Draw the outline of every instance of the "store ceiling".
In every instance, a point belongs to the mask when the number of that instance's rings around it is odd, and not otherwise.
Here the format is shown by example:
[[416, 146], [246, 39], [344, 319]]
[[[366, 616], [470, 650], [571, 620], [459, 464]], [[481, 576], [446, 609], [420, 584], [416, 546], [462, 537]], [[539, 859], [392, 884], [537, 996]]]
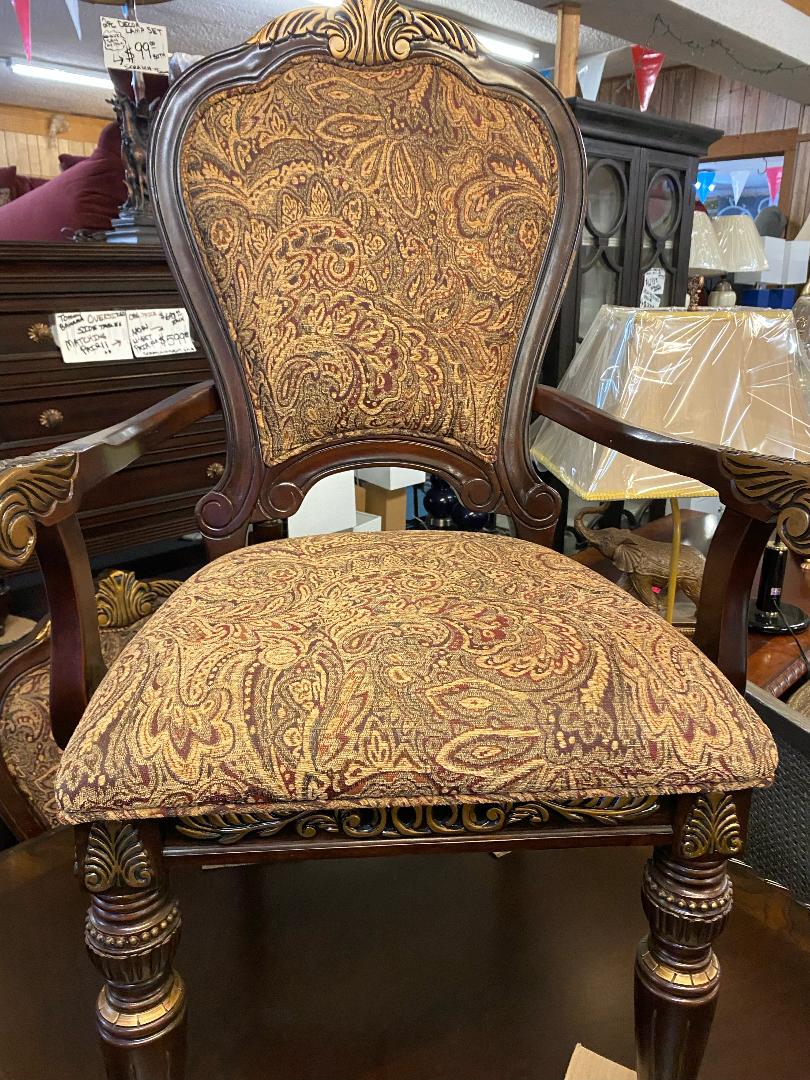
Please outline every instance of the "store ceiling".
[[[810, 102], [810, 70], [765, 72], [781, 62], [784, 68], [810, 62], [810, 19], [782, 0], [713, 0], [709, 6], [702, 0], [582, 0], [583, 25], [580, 38], [580, 55], [617, 49], [606, 66], [605, 75], [630, 72], [628, 41], [648, 42], [666, 53], [669, 62], [693, 63], [798, 100]], [[303, 0], [173, 0], [169, 3], [141, 7], [140, 17], [167, 25], [171, 50], [203, 55], [241, 42], [273, 16], [301, 5]], [[33, 59], [99, 71], [101, 67], [100, 14], [120, 15], [120, 8], [79, 3], [83, 40], [77, 38], [64, 0], [31, 0]], [[540, 54], [540, 67], [552, 65], [557, 18], [547, 9], [551, 0], [430, 0], [425, 6], [454, 12], [469, 23], [533, 45]], [[22, 80], [0, 63], [0, 102], [97, 115], [110, 115], [105, 92]], [[23, 52], [12, 6], [0, 0], [0, 57], [21, 57]], [[722, 47], [707, 44], [719, 37]]]

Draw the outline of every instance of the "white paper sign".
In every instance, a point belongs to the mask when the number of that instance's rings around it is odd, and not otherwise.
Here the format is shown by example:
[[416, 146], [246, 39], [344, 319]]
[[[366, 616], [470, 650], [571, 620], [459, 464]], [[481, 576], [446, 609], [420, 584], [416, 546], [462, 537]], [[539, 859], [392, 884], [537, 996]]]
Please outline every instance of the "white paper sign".
[[184, 308], [160, 309], [127, 311], [127, 320], [132, 351], [135, 357], [153, 357], [170, 354], [193, 352], [196, 347], [191, 335], [187, 312]]
[[166, 27], [162, 26], [105, 16], [100, 16], [104, 65], [108, 68], [167, 75], [169, 59]]
[[652, 267], [645, 272], [640, 304], [641, 308], [660, 308], [666, 284], [666, 270], [661, 267]]
[[119, 361], [133, 358], [127, 324], [127, 313], [123, 310], [108, 311], [66, 312], [55, 314], [54, 336], [62, 354], [63, 361], [67, 363], [79, 363], [99, 361]]

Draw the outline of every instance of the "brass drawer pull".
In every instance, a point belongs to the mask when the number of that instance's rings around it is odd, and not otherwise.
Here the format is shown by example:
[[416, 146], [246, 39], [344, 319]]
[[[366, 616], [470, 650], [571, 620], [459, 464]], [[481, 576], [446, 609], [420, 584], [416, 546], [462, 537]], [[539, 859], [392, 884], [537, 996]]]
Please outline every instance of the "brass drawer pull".
[[208, 465], [206, 472], [207, 477], [212, 480], [218, 480], [224, 473], [224, 464], [217, 462], [213, 462]]
[[52, 329], [49, 324], [42, 322], [38, 322], [29, 326], [27, 334], [30, 340], [34, 342], [41, 342], [49, 339], [53, 340], [53, 334]]
[[38, 417], [40, 425], [50, 430], [58, 428], [64, 421], [64, 416], [62, 412], [55, 408], [47, 408]]

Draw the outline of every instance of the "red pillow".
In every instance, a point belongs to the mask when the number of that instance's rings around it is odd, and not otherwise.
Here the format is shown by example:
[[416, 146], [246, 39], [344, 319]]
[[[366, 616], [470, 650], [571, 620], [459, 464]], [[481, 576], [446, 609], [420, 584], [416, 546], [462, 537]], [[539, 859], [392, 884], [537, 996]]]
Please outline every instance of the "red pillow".
[[73, 231], [83, 229], [95, 231], [108, 229], [126, 195], [117, 125], [112, 123], [102, 131], [98, 145], [92, 154], [40, 186], [0, 208], [0, 241], [38, 241], [65, 242], [70, 240]]
[[31, 190], [46, 183], [48, 179], [18, 175], [16, 165], [0, 167], [0, 189], [9, 190], [9, 201], [14, 200]]

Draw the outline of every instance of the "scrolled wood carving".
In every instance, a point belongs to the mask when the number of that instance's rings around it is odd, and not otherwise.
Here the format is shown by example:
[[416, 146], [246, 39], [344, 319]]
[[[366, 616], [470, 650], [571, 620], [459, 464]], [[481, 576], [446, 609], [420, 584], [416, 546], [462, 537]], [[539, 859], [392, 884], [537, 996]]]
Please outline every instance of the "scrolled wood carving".
[[312, 35], [325, 37], [331, 54], [335, 58], [367, 65], [407, 59], [413, 44], [428, 41], [445, 45], [459, 52], [475, 56], [478, 51], [476, 40], [467, 29], [445, 16], [429, 12], [412, 10], [392, 0], [347, 0], [342, 6], [332, 7], [321, 6], [298, 9], [274, 19], [248, 41], [252, 44], [271, 45], [292, 38]]
[[78, 465], [78, 455], [74, 453], [45, 453], [0, 462], [0, 568], [14, 569], [25, 564], [32, 554], [36, 540], [36, 522], [51, 513], [58, 503], [70, 501]]
[[790, 460], [747, 452], [726, 449], [721, 452], [721, 468], [732, 480], [739, 497], [745, 501], [761, 503], [776, 515], [776, 529], [779, 536], [790, 550], [802, 556], [810, 555], [810, 463]]
[[92, 893], [100, 893], [116, 887], [145, 888], [153, 882], [154, 873], [148, 856], [135, 827], [129, 822], [96, 822], [91, 827], [88, 838], [83, 874], [85, 888]]

